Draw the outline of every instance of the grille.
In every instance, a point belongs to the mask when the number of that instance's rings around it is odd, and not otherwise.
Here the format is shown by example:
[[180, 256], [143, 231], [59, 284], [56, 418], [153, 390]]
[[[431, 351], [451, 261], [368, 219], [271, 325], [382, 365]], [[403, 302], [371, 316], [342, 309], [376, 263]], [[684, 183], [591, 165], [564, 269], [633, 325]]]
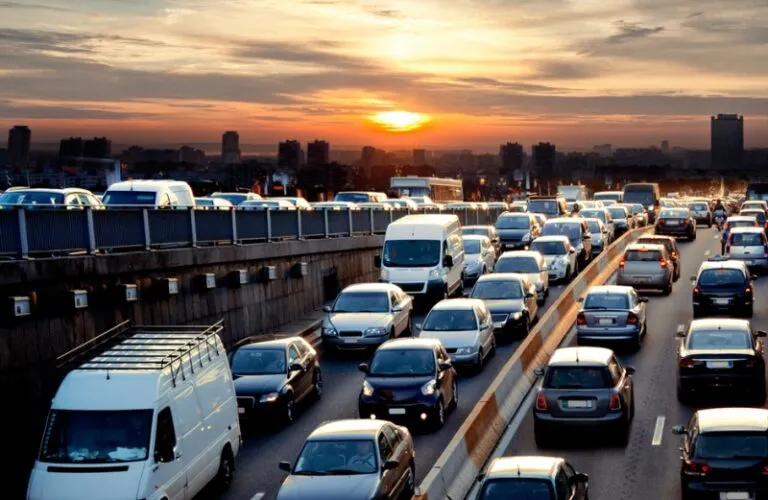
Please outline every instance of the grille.
[[395, 283], [396, 286], [400, 287], [403, 291], [408, 292], [419, 292], [423, 289], [424, 285], [423, 283]]
[[249, 408], [253, 408], [255, 404], [255, 397], [237, 397], [237, 403], [238, 407]]
[[339, 336], [342, 337], [362, 337], [364, 332], [360, 331], [341, 331], [343, 332], [339, 332]]

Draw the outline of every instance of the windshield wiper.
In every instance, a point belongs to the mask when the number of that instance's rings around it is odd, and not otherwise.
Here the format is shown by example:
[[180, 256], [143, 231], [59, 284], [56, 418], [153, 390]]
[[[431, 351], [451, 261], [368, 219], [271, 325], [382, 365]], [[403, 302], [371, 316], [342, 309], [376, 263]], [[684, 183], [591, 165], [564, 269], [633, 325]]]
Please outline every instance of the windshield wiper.
[[293, 473], [293, 475], [314, 476], [324, 476], [331, 475], [331, 472], [327, 471], [298, 471]]
[[611, 309], [605, 306], [589, 306], [591, 307], [586, 307], [585, 310], [606, 310]]
[[353, 475], [366, 474], [366, 472], [362, 472], [358, 470], [348, 469], [334, 469], [329, 471], [328, 470], [329, 475]]
[[561, 389], [580, 389], [586, 387], [582, 384], [566, 384], [564, 385], [560, 385], [556, 388]]

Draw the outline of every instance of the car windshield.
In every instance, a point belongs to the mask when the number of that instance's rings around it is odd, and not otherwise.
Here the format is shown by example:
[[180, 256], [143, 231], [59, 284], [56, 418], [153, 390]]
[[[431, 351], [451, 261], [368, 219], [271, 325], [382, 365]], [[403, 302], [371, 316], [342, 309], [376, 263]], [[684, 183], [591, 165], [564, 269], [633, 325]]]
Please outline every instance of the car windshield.
[[462, 228], [462, 235], [473, 235], [490, 236], [489, 228], [481, 227], [466, 227]]
[[441, 250], [441, 241], [435, 240], [387, 240], [384, 244], [382, 260], [384, 266], [389, 267], [434, 267], [440, 262]]
[[507, 211], [514, 213], [524, 213], [526, 210], [526, 206], [518, 205], [513, 205], [509, 207]]
[[554, 241], [542, 241], [534, 240], [530, 247], [532, 250], [537, 251], [543, 255], [563, 255], [567, 253], [567, 251], [564, 242]]
[[342, 202], [365, 203], [370, 202], [371, 200], [369, 195], [364, 193], [340, 193], [335, 196], [334, 199], [335, 202]]
[[691, 203], [693, 204], [689, 204], [689, 209], [695, 211], [708, 211], [709, 207], [706, 204], [702, 203]]
[[653, 189], [645, 189], [641, 188], [639, 189], [625, 189], [623, 198], [625, 203], [639, 203], [645, 206], [653, 205], [655, 201], [655, 197]]
[[231, 364], [231, 369], [234, 375], [263, 375], [286, 374], [286, 360], [285, 352], [282, 348], [276, 349], [241, 348], [234, 353]]
[[733, 233], [731, 237], [731, 246], [763, 246], [764, 242], [764, 238], [762, 233]]
[[764, 212], [762, 211], [745, 211], [747, 212], [742, 212], [741, 215], [755, 217], [759, 223], [764, 224], [765, 224], [766, 220], [766, 216]]
[[740, 330], [715, 330], [711, 331], [705, 330], [694, 330], [687, 335], [687, 348], [692, 349], [716, 350], [723, 349], [748, 349], [752, 347], [751, 332]]
[[506, 258], [502, 258], [496, 263], [495, 272], [502, 273], [540, 273], [539, 265], [536, 259], [532, 257], [508, 257]]
[[587, 223], [589, 229], [591, 233], [596, 233], [599, 235], [602, 231], [599, 221], [595, 220], [588, 220]]
[[591, 293], [585, 298], [583, 309], [585, 310], [604, 309], [619, 309], [624, 310], [629, 308], [629, 302], [627, 294], [613, 293]]
[[480, 240], [469, 240], [465, 239], [463, 242], [463, 246], [465, 253], [470, 254], [481, 254], [481, 244]]
[[528, 217], [524, 216], [517, 216], [515, 217], [501, 217], [497, 220], [496, 227], [498, 229], [528, 229], [530, 221]]
[[201, 206], [214, 206], [214, 200], [210, 199], [201, 199], [199, 198], [195, 200], [196, 205]]
[[147, 459], [151, 436], [153, 411], [148, 410], [94, 411], [51, 410], [44, 435], [40, 453], [40, 461], [52, 463], [108, 463], [142, 461]]
[[388, 296], [386, 292], [342, 292], [334, 303], [333, 312], [338, 313], [385, 313], [390, 311]]
[[695, 446], [695, 456], [699, 458], [728, 460], [729, 459], [739, 459], [758, 458], [763, 459], [768, 456], [768, 435], [764, 432], [715, 432], [700, 434]]
[[308, 475], [312, 476], [372, 474], [378, 472], [375, 441], [369, 439], [347, 440], [317, 440], [308, 440], [304, 445], [293, 471], [293, 475]]
[[746, 281], [744, 274], [741, 271], [733, 269], [710, 269], [702, 272], [699, 277], [698, 282], [699, 286], [743, 286]]
[[232, 205], [236, 206], [242, 203], [248, 199], [247, 194], [231, 193], [220, 193], [218, 194], [212, 194], [211, 197], [214, 198], [218, 198], [223, 199], [229, 201]]
[[552, 215], [555, 215], [559, 213], [558, 207], [558, 203], [553, 200], [531, 200], [528, 205], [528, 211]]
[[102, 200], [105, 205], [139, 205], [154, 206], [156, 201], [156, 192], [128, 191], [107, 191]]
[[393, 349], [389, 349], [377, 350], [372, 360], [368, 374], [372, 376], [422, 376], [433, 375], [435, 372], [435, 364], [434, 353], [430, 348], [410, 349]]
[[5, 192], [0, 197], [0, 205], [59, 205], [64, 203], [64, 196], [62, 193], [50, 191], [22, 191]]
[[629, 262], [657, 262], [661, 260], [661, 255], [659, 251], [651, 250], [628, 250], [625, 255], [625, 260]]
[[642, 214], [646, 211], [645, 210], [643, 206], [639, 204], [633, 204], [629, 205], [629, 210], [634, 214]]
[[595, 389], [612, 387], [610, 379], [606, 373], [606, 369], [602, 367], [550, 367], [547, 371], [544, 387], [555, 389]]
[[612, 207], [607, 209], [610, 211], [612, 217], [618, 219], [626, 219], [627, 217], [628, 212], [622, 207]]
[[665, 209], [660, 212], [659, 218], [687, 218], [689, 214], [687, 209]]
[[510, 500], [514, 499], [537, 500], [552, 500], [555, 498], [551, 484], [547, 481], [536, 479], [528, 479], [522, 478], [509, 479], [506, 478], [502, 479], [493, 479], [485, 481], [478, 499], [481, 500]]
[[622, 195], [619, 193], [596, 193], [593, 198], [598, 201], [619, 201]]
[[590, 209], [586, 210], [582, 210], [580, 213], [581, 216], [585, 218], [594, 218], [602, 220], [605, 222], [605, 213], [601, 210]]
[[581, 236], [581, 229], [579, 223], [569, 222], [547, 222], [542, 229], [542, 236], [565, 236], [572, 240], [578, 240]]
[[473, 310], [469, 309], [461, 310], [447, 310], [443, 309], [437, 310], [432, 309], [427, 316], [423, 325], [423, 330], [428, 331], [456, 331], [477, 330], [477, 325], [476, 318]]
[[502, 300], [519, 299], [523, 298], [523, 293], [521, 284], [517, 281], [508, 280], [500, 281], [487, 280], [489, 281], [481, 281], [475, 284], [473, 288], [470, 297], [485, 300]]

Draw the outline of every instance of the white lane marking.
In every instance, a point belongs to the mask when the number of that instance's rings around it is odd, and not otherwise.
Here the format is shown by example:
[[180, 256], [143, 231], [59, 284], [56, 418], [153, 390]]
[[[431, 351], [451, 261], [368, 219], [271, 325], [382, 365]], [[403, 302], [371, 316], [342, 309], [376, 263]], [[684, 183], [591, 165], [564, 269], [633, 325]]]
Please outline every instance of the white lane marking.
[[265, 497], [265, 493], [261, 492], [260, 493], [256, 493], [250, 500], [260, 500]]
[[665, 422], [665, 416], [659, 415], [657, 418], [654, 430], [652, 441], [652, 446], [660, 446], [662, 442], [664, 426]]
[[711, 250], [707, 249], [704, 254], [704, 256], [708, 258], [711, 254]]

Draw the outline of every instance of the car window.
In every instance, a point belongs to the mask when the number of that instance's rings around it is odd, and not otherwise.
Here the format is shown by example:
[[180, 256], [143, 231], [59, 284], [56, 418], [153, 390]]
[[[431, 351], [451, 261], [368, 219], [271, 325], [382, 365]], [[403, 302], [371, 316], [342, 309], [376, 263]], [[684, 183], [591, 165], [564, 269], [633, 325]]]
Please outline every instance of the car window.
[[80, 201], [77, 195], [68, 195], [66, 199], [66, 205], [71, 206], [80, 206]]
[[763, 246], [765, 236], [761, 233], [731, 233], [731, 244], [734, 246]]
[[169, 407], [166, 407], [159, 412], [157, 418], [157, 425], [155, 445], [155, 451], [160, 452], [164, 450], [173, 449], [176, 445], [176, 439], [174, 426], [171, 411]]
[[623, 293], [590, 293], [584, 302], [584, 310], [600, 310], [623, 309], [629, 309], [628, 296]]
[[400, 434], [393, 426], [389, 425], [384, 425], [382, 428], [382, 433], [391, 444], [393, 450], [397, 449], [402, 440], [402, 436]]
[[299, 353], [302, 357], [308, 354], [309, 353], [309, 349], [305, 346], [303, 342], [299, 341], [297, 341], [294, 345], [297, 349]]
[[628, 250], [625, 255], [625, 260], [631, 262], [635, 261], [640, 262], [650, 262], [659, 261], [661, 258], [661, 254], [659, 251], [645, 250]]
[[738, 286], [744, 284], [746, 280], [745, 276], [742, 271], [733, 269], [709, 269], [704, 271], [699, 275], [698, 284], [704, 286]]
[[753, 343], [753, 338], [751, 332], [742, 330], [737, 331], [727, 330], [694, 330], [687, 335], [687, 345], [688, 349], [716, 350], [727, 349], [748, 349], [752, 347]]
[[544, 387], [555, 389], [594, 389], [615, 387], [609, 374], [604, 367], [578, 367], [574, 366], [560, 367], [555, 366], [548, 369], [544, 381]]
[[609, 372], [614, 386], [618, 384], [621, 378], [622, 374], [622, 369], [614, 358], [608, 365]]
[[384, 462], [390, 459], [393, 453], [392, 446], [389, 441], [383, 433], [380, 433], [378, 437], [378, 443], [381, 461]]
[[555, 485], [557, 493], [558, 500], [569, 500], [571, 496], [571, 487], [563, 470], [561, 468], [557, 474], [555, 480]]
[[294, 345], [291, 345], [288, 350], [289, 364], [296, 362], [300, 359], [300, 355], [298, 351]]

